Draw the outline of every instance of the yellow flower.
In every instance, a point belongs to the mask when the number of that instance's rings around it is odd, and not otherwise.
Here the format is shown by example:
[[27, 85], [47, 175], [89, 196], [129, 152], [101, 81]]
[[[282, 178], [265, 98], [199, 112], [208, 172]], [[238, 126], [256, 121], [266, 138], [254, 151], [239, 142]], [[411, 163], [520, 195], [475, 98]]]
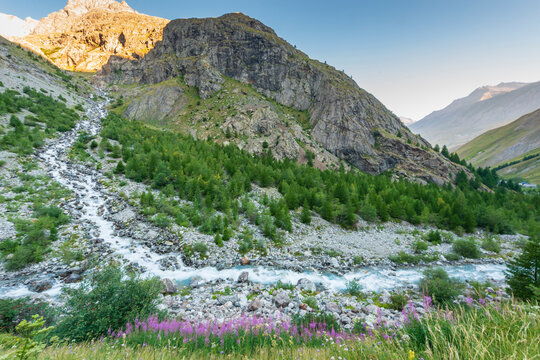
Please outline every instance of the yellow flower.
[[408, 355], [409, 360], [413, 360], [415, 359], [415, 355], [414, 351], [410, 350], [409, 351]]

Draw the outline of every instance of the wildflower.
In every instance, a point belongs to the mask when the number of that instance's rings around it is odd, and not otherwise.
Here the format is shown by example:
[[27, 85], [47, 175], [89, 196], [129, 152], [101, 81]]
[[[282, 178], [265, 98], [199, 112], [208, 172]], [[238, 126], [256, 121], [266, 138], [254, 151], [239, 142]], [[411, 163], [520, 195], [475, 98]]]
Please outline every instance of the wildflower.
[[415, 359], [415, 355], [414, 351], [410, 350], [409, 349], [408, 358], [409, 360], [413, 360]]
[[465, 301], [468, 306], [472, 306], [474, 301], [472, 297], [471, 298], [470, 294], [467, 294], [467, 296], [465, 300]]

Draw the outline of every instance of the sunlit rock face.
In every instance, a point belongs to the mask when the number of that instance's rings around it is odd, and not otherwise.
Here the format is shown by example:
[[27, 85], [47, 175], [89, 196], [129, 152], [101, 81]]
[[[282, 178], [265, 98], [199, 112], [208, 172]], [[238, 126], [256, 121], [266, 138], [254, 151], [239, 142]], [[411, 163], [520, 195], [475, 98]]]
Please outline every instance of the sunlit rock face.
[[33, 27], [32, 31], [20, 38], [14, 39], [18, 43], [45, 57], [62, 69], [89, 72], [97, 71], [106, 63], [111, 55], [134, 59], [144, 56], [162, 37], [164, 27], [169, 21], [165, 19], [137, 13], [125, 1], [119, 2], [112, 0], [69, 0], [65, 8], [53, 13], [42, 19]]

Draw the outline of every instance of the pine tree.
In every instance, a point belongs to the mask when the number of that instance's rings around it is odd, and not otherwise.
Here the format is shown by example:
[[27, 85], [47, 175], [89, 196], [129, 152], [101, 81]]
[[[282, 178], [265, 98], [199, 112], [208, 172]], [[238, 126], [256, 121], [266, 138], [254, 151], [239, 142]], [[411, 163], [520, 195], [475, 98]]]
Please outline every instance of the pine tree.
[[302, 208], [301, 217], [301, 222], [305, 224], [310, 224], [312, 219], [311, 218], [311, 212], [307, 200], [305, 200]]
[[508, 270], [506, 274], [508, 283], [514, 296], [524, 299], [533, 299], [538, 292], [538, 288], [540, 288], [540, 235], [535, 235], [530, 238], [524, 247], [521, 255], [507, 264]]
[[122, 160], [120, 160], [117, 165], [115, 169], [115, 173], [120, 174], [124, 173], [125, 169], [124, 165]]

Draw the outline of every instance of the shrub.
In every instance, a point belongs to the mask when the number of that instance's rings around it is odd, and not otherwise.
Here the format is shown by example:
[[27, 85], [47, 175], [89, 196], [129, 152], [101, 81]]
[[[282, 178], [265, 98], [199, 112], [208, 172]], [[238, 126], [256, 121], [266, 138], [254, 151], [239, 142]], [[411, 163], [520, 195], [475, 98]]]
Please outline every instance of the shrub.
[[359, 282], [355, 280], [352, 280], [347, 283], [345, 292], [352, 296], [361, 296], [362, 294], [362, 287]]
[[395, 310], [400, 311], [405, 307], [408, 302], [408, 297], [406, 294], [402, 293], [392, 293], [390, 297], [390, 308]]
[[463, 284], [457, 280], [449, 277], [449, 276], [445, 270], [439, 267], [439, 268], [428, 269], [424, 271], [424, 277], [420, 283], [420, 288], [425, 294], [429, 294], [436, 303], [448, 303], [455, 299], [461, 292], [463, 288]]
[[494, 238], [490, 236], [487, 236], [482, 242], [481, 246], [484, 250], [493, 252], [498, 253], [502, 250], [501, 249], [500, 245], [496, 242]]
[[15, 299], [0, 299], [0, 332], [13, 332], [17, 324], [24, 320], [30, 321], [33, 315], [41, 315], [45, 320], [47, 326], [53, 324], [56, 316], [56, 310], [47, 303], [40, 300], [33, 300], [28, 297]]
[[141, 279], [133, 274], [128, 274], [127, 278], [122, 270], [116, 267], [108, 267], [91, 275], [82, 282], [79, 288], [64, 288], [63, 295], [66, 300], [63, 311], [65, 315], [59, 323], [56, 333], [64, 338], [80, 341], [92, 339], [107, 335], [108, 329], [120, 329], [129, 321], [159, 313], [157, 306], [162, 283], [156, 278], [150, 279]]
[[455, 253], [464, 257], [476, 259], [480, 257], [481, 254], [475, 241], [472, 237], [468, 239], [459, 239], [455, 241], [452, 248]]
[[208, 248], [206, 244], [202, 242], [198, 242], [193, 245], [193, 250], [198, 253], [201, 255], [199, 256], [205, 256], [208, 250]]
[[292, 324], [300, 327], [304, 327], [309, 328], [310, 324], [317, 324], [321, 323], [322, 324], [326, 324], [326, 329], [333, 329], [337, 332], [340, 332], [340, 327], [339, 322], [332, 314], [324, 313], [308, 313], [303, 316], [296, 314], [292, 316]]
[[417, 253], [420, 253], [427, 250], [428, 248], [428, 243], [425, 242], [421, 240], [416, 240], [412, 245], [413, 250]]
[[317, 300], [315, 297], [311, 296], [304, 298], [303, 302], [307, 305], [312, 309], [314, 310], [318, 310], [319, 309], [318, 305]]
[[167, 228], [171, 224], [171, 220], [169, 216], [167, 214], [161, 213], [156, 215], [151, 219], [154, 224], [158, 227], [163, 228]]
[[293, 284], [289, 283], [285, 283], [280, 281], [282, 280], [278, 280], [275, 287], [277, 288], [275, 289], [293, 290], [295, 288]]
[[431, 230], [424, 236], [425, 240], [433, 244], [441, 244], [442, 240], [441, 233], [437, 230]]
[[360, 216], [365, 220], [371, 222], [373, 222], [377, 220], [377, 210], [374, 206], [369, 203], [365, 202], [362, 206], [360, 210]]

